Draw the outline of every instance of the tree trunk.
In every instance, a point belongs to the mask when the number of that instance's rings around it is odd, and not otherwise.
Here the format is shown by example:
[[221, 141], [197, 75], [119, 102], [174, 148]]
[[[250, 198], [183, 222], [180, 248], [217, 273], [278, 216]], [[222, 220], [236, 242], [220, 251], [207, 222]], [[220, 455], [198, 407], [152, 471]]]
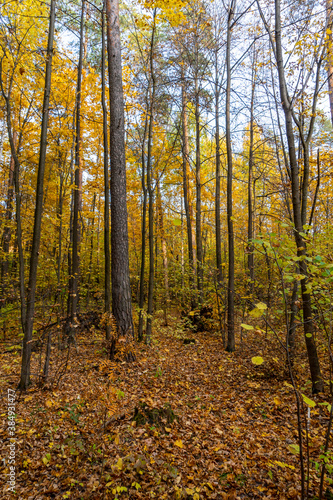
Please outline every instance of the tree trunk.
[[230, 109], [231, 87], [231, 64], [230, 60], [231, 42], [231, 33], [233, 14], [235, 6], [235, 0], [232, 0], [228, 13], [227, 41], [226, 50], [226, 67], [227, 73], [226, 96], [226, 138], [227, 160], [227, 212], [228, 234], [228, 275], [227, 320], [228, 338], [226, 351], [233, 352], [235, 349], [234, 312], [234, 294], [235, 290], [234, 275], [234, 237], [232, 213], [233, 215], [232, 206], [233, 202], [232, 195], [232, 186], [233, 164], [230, 125]]
[[183, 69], [181, 77], [182, 79], [182, 148], [183, 170], [183, 189], [184, 205], [186, 221], [189, 262], [189, 286], [191, 294], [191, 308], [195, 309], [195, 299], [193, 294], [195, 269], [194, 268], [194, 260], [193, 249], [192, 230], [191, 215], [189, 197], [189, 183], [188, 174], [189, 152], [188, 129], [186, 106], [187, 106], [186, 86]]
[[311, 297], [308, 288], [308, 274], [306, 260], [303, 259], [307, 256], [306, 243], [302, 235], [303, 227], [301, 204], [301, 193], [299, 179], [299, 169], [296, 154], [292, 115], [292, 110], [285, 79], [282, 48], [281, 35], [280, 0], [275, 0], [275, 34], [276, 56], [277, 66], [279, 77], [280, 94], [285, 118], [289, 155], [291, 178], [293, 214], [295, 227], [294, 232], [295, 240], [297, 248], [297, 255], [302, 258], [299, 262], [299, 273], [305, 277], [301, 281], [301, 290], [303, 306], [303, 312], [304, 332], [310, 368], [312, 383], [312, 389], [314, 393], [323, 391], [323, 384], [314, 336], [314, 328], [312, 314]]
[[332, 46], [333, 40], [332, 34], [333, 16], [333, 4], [332, 0], [326, 0], [326, 11], [327, 27], [332, 33], [327, 34], [328, 38], [327, 49], [327, 66], [328, 84], [329, 98], [331, 119], [332, 127], [333, 125], [333, 56], [332, 52], [333, 44]]
[[153, 128], [155, 97], [156, 85], [155, 85], [154, 62], [154, 43], [155, 31], [156, 9], [154, 9], [153, 29], [152, 33], [150, 51], [150, 61], [151, 83], [152, 87], [150, 101], [148, 136], [147, 163], [147, 177], [148, 199], [149, 200], [148, 207], [149, 244], [149, 271], [147, 311], [146, 336], [146, 344], [151, 344], [152, 328], [153, 302], [154, 288], [154, 197], [152, 171], [152, 150]]
[[220, 147], [219, 113], [219, 107], [220, 95], [218, 73], [218, 49], [215, 49], [215, 126], [216, 130], [215, 134], [216, 154], [216, 170], [215, 207], [215, 227], [216, 249], [216, 259], [217, 279], [218, 283], [222, 281], [222, 259], [221, 236], [221, 170]]
[[196, 74], [195, 79], [195, 120], [196, 142], [196, 159], [195, 163], [196, 169], [196, 239], [197, 261], [197, 283], [199, 304], [202, 304], [203, 270], [203, 260], [202, 237], [201, 205], [201, 169], [200, 146], [200, 120], [199, 97], [198, 78]]
[[[253, 204], [252, 200], [253, 178], [253, 160], [254, 152], [253, 154], [254, 144], [254, 108], [255, 86], [255, 68], [252, 71], [252, 89], [251, 94], [250, 117], [250, 133], [249, 156], [248, 184], [248, 243], [247, 247], [248, 255], [249, 287], [249, 291], [251, 296], [253, 295], [254, 287], [254, 246], [252, 240], [254, 236], [253, 233]], [[253, 60], [253, 65], [255, 62]]]
[[162, 257], [163, 261], [164, 281], [164, 291], [163, 302], [164, 318], [164, 322], [165, 326], [168, 326], [167, 315], [168, 306], [169, 302], [169, 290], [168, 269], [167, 246], [166, 238], [165, 234], [163, 216], [163, 211], [161, 195], [159, 181], [157, 181], [157, 217], [159, 230], [161, 241]]
[[[119, 333], [129, 341], [134, 338], [129, 270], [128, 234], [126, 188], [126, 174], [124, 118], [124, 110], [122, 76], [119, 17], [119, 5], [118, 0], [106, 0], [107, 32], [108, 65], [109, 79], [110, 111], [110, 145], [111, 167], [111, 270], [112, 292], [112, 311], [116, 321]], [[128, 361], [134, 359], [134, 355], [130, 350], [127, 354]]]
[[110, 193], [109, 170], [108, 130], [107, 111], [105, 89], [105, 57], [106, 53], [105, 40], [105, 0], [104, 0], [103, 9], [101, 16], [102, 18], [102, 65], [101, 69], [102, 89], [102, 94], [103, 126], [103, 137], [104, 181], [104, 245], [105, 267], [104, 303], [104, 311], [107, 316], [106, 327], [106, 339], [109, 340], [111, 332], [111, 327], [109, 319], [111, 312], [111, 267], [110, 244]]
[[81, 158], [81, 99], [82, 77], [83, 60], [84, 38], [84, 24], [86, 1], [82, 0], [80, 28], [80, 43], [77, 80], [76, 99], [76, 117], [75, 140], [75, 161], [74, 184], [73, 223], [73, 235], [71, 279], [70, 302], [70, 320], [71, 324], [69, 341], [73, 341], [75, 336], [75, 327], [79, 297], [79, 289], [78, 285], [80, 268], [79, 253], [79, 249], [81, 237], [81, 230], [79, 216], [81, 210], [82, 196], [82, 181]]
[[[9, 261], [8, 257], [11, 237], [11, 229], [10, 222], [12, 219], [13, 206], [14, 186], [14, 179], [15, 161], [13, 155], [11, 155], [10, 163], [9, 167], [8, 184], [6, 205], [5, 218], [5, 224], [4, 231], [2, 237], [2, 245], [3, 255], [1, 263], [1, 302], [0, 306], [6, 304], [6, 299], [8, 283]], [[13, 136], [14, 147], [16, 147], [16, 134], [14, 131]]]
[[147, 203], [147, 190], [145, 177], [146, 175], [145, 148], [146, 137], [148, 125], [148, 112], [146, 115], [143, 135], [142, 150], [142, 164], [141, 179], [143, 195], [142, 212], [141, 240], [141, 260], [140, 273], [139, 296], [139, 315], [138, 336], [138, 340], [141, 341], [143, 340], [143, 333], [144, 313], [143, 309], [144, 305], [145, 264], [146, 250], [146, 225]]
[[19, 388], [25, 391], [30, 383], [30, 365], [34, 316], [38, 260], [41, 232], [41, 227], [43, 208], [44, 182], [47, 142], [48, 119], [49, 113], [49, 102], [51, 86], [52, 63], [55, 19], [55, 0], [51, 0], [50, 9], [50, 15], [48, 41], [46, 60], [45, 82], [40, 144], [40, 150], [37, 179], [36, 200], [34, 223], [33, 237], [30, 262], [29, 278], [27, 298], [26, 321], [23, 342], [23, 347], [21, 371], [21, 376]]

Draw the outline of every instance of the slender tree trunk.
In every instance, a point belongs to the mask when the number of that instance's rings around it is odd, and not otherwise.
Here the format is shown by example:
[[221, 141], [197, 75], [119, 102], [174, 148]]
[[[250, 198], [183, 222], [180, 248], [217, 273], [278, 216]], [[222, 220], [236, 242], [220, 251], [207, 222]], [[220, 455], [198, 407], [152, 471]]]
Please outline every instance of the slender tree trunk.
[[162, 202], [159, 181], [157, 181], [157, 217], [158, 225], [161, 241], [161, 246], [163, 263], [164, 279], [164, 294], [163, 298], [164, 320], [165, 326], [169, 325], [168, 324], [167, 318], [167, 314], [169, 299], [169, 289], [168, 268], [167, 245], [164, 227], [163, 212]]
[[291, 177], [293, 214], [295, 227], [294, 232], [295, 240], [297, 248], [297, 255], [302, 258], [299, 262], [299, 273], [305, 277], [301, 281], [301, 288], [303, 307], [303, 313], [304, 331], [312, 382], [312, 389], [314, 393], [323, 391], [323, 384], [314, 335], [314, 328], [312, 314], [311, 296], [307, 286], [309, 281], [308, 276], [307, 264], [304, 258], [307, 254], [306, 243], [302, 235], [303, 227], [301, 204], [301, 195], [299, 179], [299, 169], [296, 154], [291, 105], [286, 84], [284, 71], [281, 35], [280, 0], [275, 0], [275, 34], [276, 58], [279, 77], [280, 94], [285, 118], [289, 155]]
[[193, 243], [192, 236], [192, 230], [191, 215], [189, 197], [189, 181], [188, 174], [189, 152], [188, 129], [186, 106], [187, 106], [186, 86], [183, 69], [182, 71], [182, 147], [183, 171], [183, 189], [184, 205], [186, 221], [189, 262], [189, 286], [191, 293], [191, 308], [195, 309], [195, 300], [193, 292], [194, 284], [194, 277], [195, 273], [194, 266]]
[[[73, 287], [72, 268], [73, 237], [73, 224], [74, 202], [74, 194], [72, 189], [70, 205], [69, 235], [69, 244], [67, 253], [68, 269], [68, 286], [67, 309], [67, 321], [70, 321], [71, 313], [71, 305], [72, 301], [71, 296]], [[74, 170], [75, 142], [75, 132], [74, 134], [75, 126], [75, 116], [76, 112], [74, 108], [73, 117], [73, 135], [74, 137], [71, 149], [70, 168], [70, 185], [73, 186], [74, 182]]]
[[[0, 305], [5, 305], [6, 301], [6, 292], [8, 285], [9, 259], [8, 260], [11, 237], [11, 228], [10, 223], [12, 219], [13, 206], [14, 188], [14, 179], [15, 161], [13, 155], [11, 157], [9, 167], [8, 184], [6, 205], [5, 218], [5, 224], [4, 231], [2, 237], [2, 245], [3, 255], [1, 263], [1, 297], [2, 301]], [[14, 131], [13, 135], [14, 147], [16, 147], [16, 134]]]
[[106, 72], [105, 63], [106, 50], [105, 41], [105, 0], [104, 0], [103, 9], [101, 16], [102, 18], [102, 65], [101, 69], [102, 89], [103, 130], [103, 148], [104, 170], [104, 245], [105, 267], [104, 304], [104, 311], [107, 316], [106, 327], [106, 339], [109, 340], [111, 332], [110, 318], [111, 310], [111, 267], [110, 244], [110, 193], [109, 170], [109, 158], [108, 135], [108, 123], [107, 118], [105, 72]]
[[215, 228], [216, 250], [216, 259], [217, 279], [218, 283], [222, 281], [222, 259], [221, 236], [221, 170], [220, 147], [219, 113], [220, 97], [218, 70], [218, 48], [215, 51], [215, 126], [216, 130], [215, 133], [216, 155], [216, 170], [215, 207]]
[[58, 324], [60, 324], [60, 318], [62, 309], [61, 305], [62, 301], [61, 294], [61, 272], [62, 250], [62, 238], [63, 216], [63, 189], [64, 177], [63, 172], [61, 166], [61, 161], [59, 161], [59, 194], [57, 214], [58, 224], [58, 244], [57, 279], [57, 296], [59, 304], [58, 309]]
[[143, 309], [144, 305], [144, 297], [145, 275], [146, 242], [146, 226], [147, 204], [146, 170], [145, 149], [146, 138], [148, 126], [148, 112], [146, 115], [143, 135], [142, 150], [142, 162], [141, 181], [143, 194], [142, 211], [141, 241], [141, 260], [140, 273], [139, 296], [139, 315], [138, 336], [138, 340], [141, 341], [143, 340], [143, 333], [144, 313]]
[[76, 101], [76, 117], [75, 140], [75, 162], [74, 183], [73, 224], [72, 268], [71, 271], [71, 284], [70, 315], [71, 326], [70, 335], [73, 342], [75, 335], [75, 328], [79, 298], [79, 288], [78, 284], [79, 280], [80, 264], [79, 249], [81, 237], [80, 215], [82, 200], [82, 180], [81, 157], [81, 98], [82, 78], [83, 60], [84, 38], [84, 25], [86, 2], [82, 0], [81, 10], [80, 33], [80, 40], [79, 57], [77, 78]]
[[51, 86], [52, 62], [55, 21], [55, 0], [51, 0], [50, 9], [50, 15], [48, 41], [46, 61], [44, 96], [40, 143], [40, 152], [37, 179], [36, 200], [32, 246], [30, 262], [26, 317], [25, 329], [23, 341], [23, 347], [21, 371], [21, 378], [19, 386], [21, 390], [26, 390], [30, 382], [30, 368], [31, 350], [32, 346], [31, 342], [32, 338], [34, 317], [38, 259], [41, 233], [41, 226], [43, 209], [44, 179], [47, 143], [48, 118], [49, 114], [49, 102]]
[[255, 86], [255, 70], [253, 67], [252, 74], [252, 89], [251, 94], [250, 117], [250, 133], [249, 156], [248, 184], [248, 246], [247, 244], [248, 257], [249, 285], [249, 289], [250, 295], [253, 295], [254, 287], [254, 246], [252, 240], [254, 236], [253, 231], [254, 224], [253, 223], [253, 203], [252, 199], [253, 179], [253, 162], [254, 151], [253, 153], [254, 145], [254, 108]]
[[328, 38], [327, 49], [327, 64], [328, 84], [329, 98], [331, 119], [332, 127], [333, 125], [333, 56], [332, 52], [333, 44], [332, 46], [333, 40], [332, 34], [333, 20], [333, 4], [332, 0], [326, 0], [326, 11], [327, 27], [332, 33], [327, 34]]
[[152, 172], [152, 152], [153, 130], [154, 111], [156, 86], [154, 68], [154, 43], [155, 31], [156, 9], [154, 9], [153, 27], [151, 41], [150, 54], [151, 90], [148, 133], [147, 166], [147, 177], [148, 199], [149, 200], [148, 207], [149, 244], [149, 273], [147, 311], [146, 336], [146, 344], [151, 344], [152, 328], [153, 302], [154, 290], [154, 196]]
[[20, 139], [17, 150], [15, 144], [12, 123], [11, 98], [11, 94], [14, 77], [14, 73], [13, 73], [9, 83], [7, 95], [5, 90], [3, 81], [1, 77], [2, 67], [2, 60], [0, 60], [0, 86], [2, 95], [5, 101], [5, 112], [8, 136], [11, 154], [14, 160], [14, 173], [13, 177], [15, 192], [15, 208], [16, 230], [16, 238], [19, 260], [19, 280], [20, 300], [21, 318], [22, 332], [24, 333], [25, 329], [26, 315], [25, 286], [24, 275], [25, 277], [25, 266], [23, 248], [22, 237], [21, 214], [20, 176], [20, 163], [18, 155], [20, 147]]
[[[131, 341], [134, 336], [132, 314], [131, 293], [129, 271], [128, 226], [126, 191], [126, 173], [124, 117], [124, 110], [122, 76], [119, 14], [119, 5], [118, 0], [106, 0], [107, 36], [109, 83], [110, 105], [110, 145], [111, 167], [111, 270], [112, 292], [112, 311], [116, 321], [118, 330], [121, 335], [126, 337], [126, 340]], [[128, 350], [127, 355], [128, 360], [134, 360], [134, 354]]]
[[200, 120], [199, 97], [198, 78], [196, 74], [195, 79], [195, 120], [196, 142], [196, 163], [195, 161], [196, 169], [196, 238], [197, 260], [197, 283], [199, 303], [202, 304], [203, 270], [203, 259], [202, 236], [201, 204], [201, 176], [200, 131]]
[[228, 275], [227, 320], [228, 338], [226, 351], [233, 352], [235, 348], [234, 311], [234, 294], [235, 290], [234, 273], [234, 250], [233, 211], [232, 186], [233, 164], [230, 125], [230, 109], [231, 87], [231, 63], [230, 59], [231, 45], [231, 33], [233, 14], [236, 2], [232, 0], [228, 13], [227, 41], [226, 50], [226, 64], [227, 74], [226, 97], [226, 138], [227, 160], [227, 214], [228, 236]]
[[93, 263], [94, 241], [95, 218], [96, 198], [96, 193], [95, 191], [93, 195], [92, 208], [93, 215], [92, 217], [90, 227], [90, 250], [88, 270], [87, 287], [86, 305], [86, 309], [89, 310], [90, 295], [91, 289], [91, 281], [93, 269]]

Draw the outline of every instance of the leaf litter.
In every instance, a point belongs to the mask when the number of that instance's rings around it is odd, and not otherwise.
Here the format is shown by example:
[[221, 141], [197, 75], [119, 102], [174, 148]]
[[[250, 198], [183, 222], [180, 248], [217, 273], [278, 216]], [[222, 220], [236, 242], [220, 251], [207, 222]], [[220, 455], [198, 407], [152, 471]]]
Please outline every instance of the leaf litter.
[[[94, 334], [98, 342], [92, 344], [90, 332], [80, 334], [87, 342], [81, 342], [71, 352], [67, 367], [59, 383], [39, 388], [34, 386], [25, 394], [17, 394], [16, 415], [16, 494], [6, 493], [6, 485], [2, 486], [2, 498], [46, 499], [195, 499], [243, 499], [248, 498], [283, 499], [300, 498], [300, 473], [295, 399], [289, 384], [284, 382], [276, 357], [269, 366], [253, 364], [253, 356], [258, 354], [258, 344], [254, 332], [248, 331], [246, 342], [233, 354], [225, 353], [220, 335], [205, 332], [196, 334], [196, 342], [186, 345], [168, 330], [161, 328], [155, 335], [155, 341], [151, 347], [138, 345], [135, 363], [110, 363], [101, 347], [103, 340], [99, 333]], [[309, 455], [314, 461], [324, 438], [324, 426], [328, 416], [326, 406], [311, 407], [311, 424], [309, 430]], [[16, 388], [20, 354], [2, 353], [2, 395], [9, 387]], [[318, 491], [319, 477], [311, 463], [309, 489], [314, 494]], [[6, 460], [7, 429], [3, 426], [1, 433], [3, 444], [1, 458]], [[33, 358], [33, 366], [39, 364], [36, 353]], [[135, 417], [145, 414], [141, 420]]]

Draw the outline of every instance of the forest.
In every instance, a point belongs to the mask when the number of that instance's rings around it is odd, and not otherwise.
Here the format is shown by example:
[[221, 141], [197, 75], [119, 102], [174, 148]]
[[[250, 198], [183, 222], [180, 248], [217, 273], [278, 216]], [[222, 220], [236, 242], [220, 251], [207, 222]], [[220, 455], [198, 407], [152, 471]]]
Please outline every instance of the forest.
[[333, 500], [333, 193], [333, 0], [1, 0], [0, 9], [0, 299], [1, 474], [0, 497], [6, 499], [231, 500], [250, 498], [316, 500]]

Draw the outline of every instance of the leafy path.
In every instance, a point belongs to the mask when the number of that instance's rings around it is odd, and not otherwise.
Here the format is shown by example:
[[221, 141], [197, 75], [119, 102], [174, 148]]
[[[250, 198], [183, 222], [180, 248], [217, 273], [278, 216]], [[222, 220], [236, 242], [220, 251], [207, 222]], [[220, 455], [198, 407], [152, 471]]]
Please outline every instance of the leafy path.
[[[3, 486], [1, 498], [40, 499], [64, 498], [77, 499], [186, 499], [300, 498], [299, 457], [292, 453], [297, 437], [295, 402], [291, 389], [285, 385], [281, 375], [281, 361], [271, 356], [269, 363], [258, 367], [251, 363], [251, 357], [258, 354], [256, 337], [249, 334], [244, 347], [231, 355], [224, 351], [219, 337], [211, 333], [196, 334], [196, 344], [184, 345], [183, 340], [161, 329], [152, 348], [139, 346], [135, 364], [109, 363], [102, 352], [100, 335], [91, 333], [81, 336], [77, 350], [72, 350], [66, 372], [60, 380], [59, 387], [44, 390], [33, 388], [17, 402], [16, 432], [18, 440], [16, 446], [16, 494], [6, 493]], [[140, 400], [152, 409], [160, 409], [168, 402], [177, 417], [172, 423], [163, 421], [138, 425], [133, 421], [135, 408], [140, 409]], [[311, 413], [310, 432], [310, 453], [315, 458], [323, 441], [324, 425], [328, 417], [327, 409], [319, 406]], [[6, 353], [2, 357], [4, 375], [1, 384], [2, 394], [17, 381], [19, 355]], [[312, 495], [318, 492], [318, 477], [311, 469], [309, 488]], [[273, 342], [260, 339], [260, 345], [267, 346], [260, 353], [267, 358]], [[61, 353], [53, 349], [53, 364], [59, 366]], [[0, 437], [8, 444], [8, 432], [4, 427]], [[0, 457], [6, 458], [6, 445]], [[35, 367], [39, 363], [36, 354]]]

